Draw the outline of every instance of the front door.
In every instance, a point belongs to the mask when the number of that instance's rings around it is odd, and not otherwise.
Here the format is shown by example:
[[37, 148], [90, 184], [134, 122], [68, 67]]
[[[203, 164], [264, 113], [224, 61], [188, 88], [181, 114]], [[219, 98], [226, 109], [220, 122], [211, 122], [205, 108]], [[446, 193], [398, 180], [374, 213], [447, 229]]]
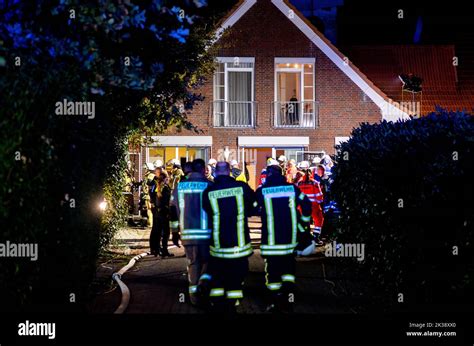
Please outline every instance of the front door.
[[272, 157], [272, 148], [255, 148], [256, 154], [255, 177], [254, 184], [255, 185], [251, 187], [255, 189], [259, 186], [260, 182], [260, 176], [261, 172], [267, 165], [267, 159]]

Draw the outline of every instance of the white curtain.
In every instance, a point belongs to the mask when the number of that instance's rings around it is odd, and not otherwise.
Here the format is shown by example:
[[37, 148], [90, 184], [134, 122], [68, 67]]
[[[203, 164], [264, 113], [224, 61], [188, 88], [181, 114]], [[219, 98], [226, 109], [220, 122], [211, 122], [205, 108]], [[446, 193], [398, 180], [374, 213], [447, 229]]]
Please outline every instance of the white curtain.
[[229, 71], [228, 76], [228, 125], [252, 125], [252, 76], [251, 72], [239, 72]]

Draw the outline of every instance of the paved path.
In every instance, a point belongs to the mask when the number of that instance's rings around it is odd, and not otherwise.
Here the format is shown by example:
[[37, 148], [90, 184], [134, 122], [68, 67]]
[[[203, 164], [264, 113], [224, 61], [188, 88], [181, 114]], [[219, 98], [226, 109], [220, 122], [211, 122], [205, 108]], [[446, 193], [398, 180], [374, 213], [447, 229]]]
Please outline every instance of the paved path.
[[[176, 257], [163, 259], [152, 256], [148, 256], [140, 261], [121, 278], [131, 291], [131, 301], [126, 313], [204, 313], [179, 299], [182, 294], [187, 297], [186, 293], [187, 289], [186, 262], [183, 247], [178, 248], [170, 244], [170, 251]], [[323, 248], [318, 248], [317, 252], [312, 257], [297, 258], [297, 291], [295, 295], [295, 312], [306, 313], [354, 313], [341, 292], [335, 293], [333, 281], [335, 274], [334, 265], [328, 264], [328, 258], [323, 257]], [[244, 291], [244, 298], [238, 312], [251, 314], [264, 312], [266, 305], [265, 297], [267, 292], [264, 283], [264, 268], [263, 261], [258, 248], [260, 240], [260, 223], [258, 218], [252, 218], [250, 223], [252, 243], [255, 249], [254, 253], [250, 258], [250, 271], [245, 282]], [[149, 229], [127, 228], [120, 231], [116, 238], [117, 242], [112, 251], [130, 256], [148, 251]], [[91, 311], [97, 313], [112, 313], [120, 303], [120, 289], [116, 288], [110, 292], [98, 295], [89, 307]], [[112, 273], [119, 270], [126, 262], [123, 257], [121, 261], [108, 262], [100, 264], [97, 271], [97, 279], [106, 280], [111, 277]]]

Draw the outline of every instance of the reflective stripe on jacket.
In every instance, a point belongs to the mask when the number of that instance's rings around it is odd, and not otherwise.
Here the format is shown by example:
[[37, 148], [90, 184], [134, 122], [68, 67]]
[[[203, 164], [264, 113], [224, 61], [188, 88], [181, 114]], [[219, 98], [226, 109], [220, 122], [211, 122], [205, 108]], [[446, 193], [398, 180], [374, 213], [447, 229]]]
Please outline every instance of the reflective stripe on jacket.
[[211, 230], [208, 221], [208, 216], [202, 205], [202, 195], [204, 191], [211, 183], [202, 175], [195, 173], [191, 173], [185, 181], [179, 182], [173, 193], [170, 203], [170, 210], [171, 214], [170, 223], [170, 229], [175, 230], [180, 229], [183, 245], [188, 245], [209, 244], [211, 235]]
[[253, 214], [255, 197], [255, 193], [247, 184], [240, 182], [229, 176], [217, 176], [214, 184], [206, 189], [203, 194], [203, 205], [208, 214], [212, 227], [210, 254], [214, 257], [230, 259], [250, 256], [253, 252], [250, 240], [250, 235], [247, 218]]
[[312, 203], [322, 203], [324, 198], [320, 184], [316, 180], [312, 179], [304, 180], [304, 178], [298, 182], [297, 185], [304, 194], [308, 196], [308, 197]]
[[[287, 183], [284, 176], [269, 176], [265, 184], [257, 190], [257, 201], [260, 211], [262, 219], [262, 231], [261, 252], [262, 256], [285, 255], [291, 255], [294, 251], [297, 244], [297, 231], [305, 232], [302, 226], [298, 226], [299, 222], [309, 223], [311, 215], [311, 203], [307, 196], [292, 184]], [[302, 214], [300, 217], [297, 208], [301, 208]]]

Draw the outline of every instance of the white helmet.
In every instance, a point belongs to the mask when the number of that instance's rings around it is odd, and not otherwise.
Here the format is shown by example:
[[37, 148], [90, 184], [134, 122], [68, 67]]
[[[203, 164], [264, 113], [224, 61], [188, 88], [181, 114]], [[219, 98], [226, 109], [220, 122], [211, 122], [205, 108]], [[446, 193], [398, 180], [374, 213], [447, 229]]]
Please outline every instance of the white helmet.
[[321, 158], [318, 156], [316, 156], [312, 161], [313, 164], [317, 165], [321, 162]]
[[278, 161], [281, 162], [286, 162], [287, 160], [287, 158], [283, 155], [281, 155], [278, 157]]
[[321, 161], [327, 162], [332, 161], [329, 155], [325, 154], [324, 154], [321, 159]]
[[148, 170], [150, 170], [150, 171], [155, 169], [154, 165], [153, 164], [148, 162], [149, 163], [145, 163], [147, 164], [145, 165]]
[[211, 166], [217, 163], [217, 160], [213, 158], [211, 158], [210, 160], [209, 158], [208, 165], [212, 165]]
[[301, 163], [300, 161], [299, 168], [302, 169], [308, 169], [310, 165], [308, 161], [302, 161]]
[[278, 161], [277, 161], [273, 159], [269, 159], [268, 161], [267, 159], [267, 166], [270, 166], [275, 165], [279, 166], [279, 165]]
[[178, 159], [174, 158], [175, 159], [170, 160], [170, 163], [173, 165], [181, 165], [180, 161]]
[[163, 166], [163, 161], [161, 160], [157, 160], [153, 162], [153, 165], [155, 169], [158, 168], [164, 167]]
[[232, 167], [238, 165], [238, 162], [235, 160], [231, 160], [230, 163], [231, 168]]
[[327, 169], [331, 169], [334, 165], [334, 164], [330, 156], [328, 155], [324, 155], [321, 160], [321, 164], [323, 164], [326, 168]]

